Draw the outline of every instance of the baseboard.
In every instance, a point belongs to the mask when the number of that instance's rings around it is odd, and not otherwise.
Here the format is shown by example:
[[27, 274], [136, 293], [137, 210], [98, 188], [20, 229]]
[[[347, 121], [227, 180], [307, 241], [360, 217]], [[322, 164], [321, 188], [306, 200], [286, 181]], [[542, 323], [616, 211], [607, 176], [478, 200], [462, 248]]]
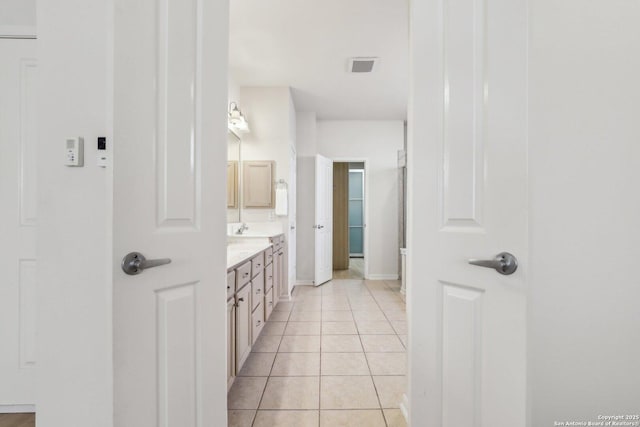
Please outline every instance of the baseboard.
[[36, 413], [36, 408], [34, 404], [22, 404], [20, 405], [0, 405], [0, 413]]
[[365, 278], [368, 280], [398, 280], [399, 276], [398, 274], [370, 274]]
[[400, 408], [401, 412], [405, 419], [408, 425], [409, 421], [409, 411], [408, 413], [409, 408], [409, 404], [407, 394], [403, 394], [402, 398], [402, 402], [400, 404]]
[[314, 284], [313, 280], [297, 280], [295, 283], [296, 286], [313, 286]]

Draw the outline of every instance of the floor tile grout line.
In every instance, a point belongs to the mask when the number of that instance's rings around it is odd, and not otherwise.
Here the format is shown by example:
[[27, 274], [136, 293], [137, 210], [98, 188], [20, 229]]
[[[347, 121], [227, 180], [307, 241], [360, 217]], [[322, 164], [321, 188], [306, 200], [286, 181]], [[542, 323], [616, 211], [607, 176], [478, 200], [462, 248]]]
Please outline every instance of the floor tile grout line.
[[[284, 335], [286, 330], [290, 322], [296, 322], [292, 319], [297, 303], [302, 300], [295, 301], [288, 312], [289, 314], [285, 322], [285, 327], [281, 335], [273, 362], [263, 390], [261, 398], [253, 418], [252, 425], [255, 423], [267, 386], [271, 377], [278, 377], [273, 375], [273, 368], [278, 354], [283, 353], [317, 353], [313, 351], [307, 352], [285, 352], [281, 351], [282, 346], [285, 336], [319, 336], [320, 344], [320, 349], [318, 352], [320, 359], [320, 375], [318, 375], [319, 390], [318, 421], [320, 426], [322, 409], [321, 407], [322, 381], [322, 356], [325, 352], [322, 345], [322, 338], [325, 334], [323, 324], [326, 316], [324, 308], [323, 304], [325, 295], [321, 293], [320, 304], [320, 334], [306, 335]], [[349, 298], [350, 292], [343, 293], [347, 298], [349, 310], [330, 310], [333, 311], [349, 311], [351, 316], [352, 321], [356, 326], [357, 334], [334, 334], [325, 336], [351, 336], [357, 335], [362, 351], [352, 352], [336, 351], [339, 353], [364, 353], [369, 373], [368, 375], [357, 375], [362, 377], [367, 376], [371, 378], [378, 401], [378, 407], [374, 410], [380, 410], [382, 414], [385, 425], [388, 426], [387, 417], [382, 406], [378, 391], [378, 387], [375, 383], [367, 355], [362, 340], [362, 334], [360, 330], [357, 326], [351, 299]], [[392, 327], [394, 333], [390, 334], [369, 334], [372, 335], [393, 335], [397, 337], [405, 349], [405, 352], [377, 352], [380, 353], [406, 353], [406, 347], [400, 338], [398, 332], [387, 315], [380, 302], [376, 297], [374, 293], [367, 285], [363, 283], [366, 296], [371, 297], [380, 311], [382, 311], [385, 319]], [[365, 408], [345, 408], [341, 409], [331, 409], [338, 411], [350, 411], [365, 410]], [[275, 411], [302, 411], [302, 409], [268, 409]], [[384, 280], [383, 285], [392, 292], [396, 292]], [[382, 376], [399, 376], [397, 375], [387, 374]], [[336, 376], [353, 376], [351, 375], [333, 375]], [[301, 313], [308, 310], [301, 309]], [[326, 296], [337, 296], [329, 294]], [[307, 377], [316, 377], [314, 375]], [[337, 352], [326, 352], [329, 353], [335, 353]], [[317, 411], [313, 409], [309, 411]], [[339, 295], [341, 293], [335, 292]]]
[[[382, 410], [382, 406], [380, 398], [377, 387], [375, 383], [369, 362], [366, 352], [364, 352], [365, 358], [370, 375], [370, 378], [374, 388], [382, 416], [386, 427], [388, 427], [388, 425], [384, 416], [384, 411]], [[358, 336], [360, 340], [361, 345], [364, 351], [364, 346], [359, 329], [358, 330]]]
[[[320, 331], [321, 335], [320, 338], [320, 357], [319, 366], [318, 389], [318, 427], [322, 426], [321, 425], [321, 418], [322, 414], [321, 413], [322, 391], [322, 343], [323, 321], [322, 323], [323, 316], [322, 305], [323, 301], [323, 297], [321, 294], [320, 303], [321, 313], [320, 318], [321, 316]], [[322, 295], [322, 288], [320, 292]]]
[[[254, 423], [257, 418], [258, 412], [262, 403], [266, 390], [267, 387], [269, 383], [269, 379], [271, 378], [271, 373], [275, 364], [275, 362], [277, 358], [278, 353], [276, 350], [275, 356], [270, 368], [268, 376], [260, 399], [258, 403], [258, 406], [251, 425], [253, 427]], [[282, 341], [282, 336], [278, 345], [278, 351]]]

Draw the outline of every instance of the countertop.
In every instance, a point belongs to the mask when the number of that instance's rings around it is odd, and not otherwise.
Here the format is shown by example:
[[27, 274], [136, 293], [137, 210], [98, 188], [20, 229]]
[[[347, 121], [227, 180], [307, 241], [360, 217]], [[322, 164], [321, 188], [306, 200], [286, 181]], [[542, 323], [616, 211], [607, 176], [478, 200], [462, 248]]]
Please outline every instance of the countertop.
[[232, 269], [245, 262], [266, 249], [273, 245], [266, 241], [261, 241], [244, 242], [231, 242], [227, 247], [227, 271]]
[[284, 234], [281, 232], [253, 232], [249, 231], [244, 234], [236, 234], [228, 235], [229, 238], [245, 239], [256, 238], [270, 238], [282, 235]]

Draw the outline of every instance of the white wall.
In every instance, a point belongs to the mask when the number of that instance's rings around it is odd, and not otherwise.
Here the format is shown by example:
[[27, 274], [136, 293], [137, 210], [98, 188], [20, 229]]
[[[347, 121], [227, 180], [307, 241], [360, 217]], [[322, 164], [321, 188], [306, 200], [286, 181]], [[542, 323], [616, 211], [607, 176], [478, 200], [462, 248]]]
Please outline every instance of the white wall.
[[[240, 97], [240, 88], [238, 84], [236, 82], [232, 74], [229, 74], [228, 79], [228, 103], [234, 102], [238, 102]], [[241, 104], [238, 108], [242, 108]]]
[[[296, 113], [295, 108], [289, 87], [240, 87], [240, 93], [239, 106], [249, 123], [250, 133], [242, 134], [241, 153], [241, 161], [260, 160], [270, 160], [275, 161], [275, 181], [282, 179], [288, 183], [288, 189], [295, 191], [295, 185], [289, 184], [292, 168], [296, 166], [291, 164], [291, 149], [296, 150]], [[274, 209], [249, 209], [242, 207], [241, 212], [241, 222], [269, 222], [274, 221], [280, 223], [285, 235], [285, 239], [289, 242], [289, 231], [294, 222], [292, 205], [295, 201], [295, 195], [290, 192], [289, 197], [288, 216], [275, 216]], [[294, 283], [289, 283], [289, 292], [292, 288]], [[295, 255], [288, 262], [295, 261]]]
[[531, 3], [530, 78], [530, 243], [529, 354], [532, 427], [553, 425], [553, 421], [595, 420], [598, 415], [638, 414], [640, 407], [640, 308], [640, 281], [638, 277], [640, 198], [638, 187], [640, 180], [640, 57], [637, 53], [640, 42], [640, 9], [637, 2], [618, 0], [603, 2], [585, 2], [577, 0], [538, 0]]
[[[366, 159], [368, 168], [366, 179], [368, 192], [365, 196], [368, 206], [367, 231], [370, 242], [365, 241], [365, 259], [369, 266], [368, 279], [384, 279], [397, 278], [399, 272], [398, 257], [398, 207], [399, 199], [398, 190], [397, 151], [404, 148], [404, 125], [402, 120], [378, 121], [326, 121], [318, 120], [316, 126], [316, 149], [313, 153], [313, 142], [307, 141], [303, 150], [303, 142], [299, 144], [299, 165], [298, 194], [302, 197], [304, 193], [314, 195], [314, 172], [302, 174], [302, 168], [309, 169], [308, 160], [317, 153], [331, 159]], [[307, 234], [302, 227], [301, 218], [310, 218], [313, 224], [313, 205], [298, 200], [298, 222], [300, 226], [298, 236], [299, 245], [308, 248], [313, 246], [313, 240], [309, 241], [309, 234], [313, 239], [313, 233]], [[298, 280], [304, 281], [313, 280], [313, 265], [298, 259]], [[306, 123], [310, 134], [307, 139], [313, 138], [311, 130], [313, 126]], [[311, 252], [303, 252], [301, 248], [298, 253], [308, 257]], [[299, 269], [303, 264], [305, 269]]]
[[[242, 134], [242, 160], [272, 160], [276, 162], [275, 171], [275, 180], [283, 179], [288, 182], [290, 169], [289, 165], [290, 149], [296, 145], [295, 134], [295, 111], [289, 87], [241, 87], [239, 106], [249, 123], [250, 133]], [[250, 209], [242, 208], [241, 217], [243, 222], [279, 221], [283, 223], [284, 230], [288, 230], [288, 217], [274, 217], [274, 209]]]
[[[111, 147], [111, 98], [110, 21], [112, 2], [108, 0], [39, 0], [38, 5], [38, 57], [40, 82], [38, 199], [39, 207], [38, 230], [38, 350], [37, 401], [38, 425], [45, 427], [72, 426], [112, 426], [112, 356], [111, 213], [112, 209], [111, 170], [95, 166], [97, 136], [106, 136]], [[83, 136], [85, 140], [85, 168], [63, 167], [64, 141], [67, 136]]]

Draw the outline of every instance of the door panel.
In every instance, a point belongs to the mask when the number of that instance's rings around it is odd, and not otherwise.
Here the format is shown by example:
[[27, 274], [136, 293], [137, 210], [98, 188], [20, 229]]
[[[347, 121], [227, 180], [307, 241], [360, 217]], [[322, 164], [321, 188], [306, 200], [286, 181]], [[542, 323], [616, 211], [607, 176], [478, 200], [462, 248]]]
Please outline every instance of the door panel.
[[36, 201], [37, 87], [36, 40], [0, 39], [0, 223], [2, 227], [2, 236], [0, 240], [0, 269], [2, 276], [0, 283], [0, 382], [0, 405], [23, 404], [35, 404], [34, 368], [36, 361], [36, 236], [37, 206]]
[[333, 222], [333, 161], [317, 154], [316, 159], [316, 180], [315, 187], [316, 193], [315, 216], [315, 276], [314, 285], [318, 286], [332, 279], [332, 256], [333, 238], [332, 234]]
[[[145, 0], [134, 2], [117, 0], [114, 9], [114, 85], [113, 110], [114, 148], [113, 175], [114, 341], [114, 401], [116, 426], [179, 426], [189, 427], [224, 424], [225, 414], [223, 403], [226, 392], [226, 353], [218, 351], [226, 336], [224, 257], [212, 242], [224, 241], [226, 146], [211, 141], [226, 141], [226, 65], [220, 61], [226, 50], [226, 2], [204, 2], [200, 0]], [[126, 254], [137, 250], [149, 259], [171, 258], [170, 264], [148, 269], [137, 275], [125, 275], [118, 263]]]
[[[525, 2], [504, 0], [445, 0], [412, 7], [413, 78], [414, 94], [409, 117], [410, 134], [409, 159], [411, 219], [409, 225], [409, 294], [407, 298], [410, 315], [411, 418], [432, 427], [473, 426], [524, 426], [526, 419], [526, 323], [527, 198], [526, 69], [527, 42]], [[470, 258], [490, 259], [502, 251], [512, 252], [522, 263], [514, 275], [504, 276], [491, 269], [468, 265]]]
[[196, 355], [196, 313], [195, 294], [198, 282], [156, 291], [157, 307], [157, 322], [155, 328], [158, 332], [158, 403], [159, 425], [164, 426], [187, 425], [196, 425], [196, 398], [195, 394], [197, 369], [195, 365]]

